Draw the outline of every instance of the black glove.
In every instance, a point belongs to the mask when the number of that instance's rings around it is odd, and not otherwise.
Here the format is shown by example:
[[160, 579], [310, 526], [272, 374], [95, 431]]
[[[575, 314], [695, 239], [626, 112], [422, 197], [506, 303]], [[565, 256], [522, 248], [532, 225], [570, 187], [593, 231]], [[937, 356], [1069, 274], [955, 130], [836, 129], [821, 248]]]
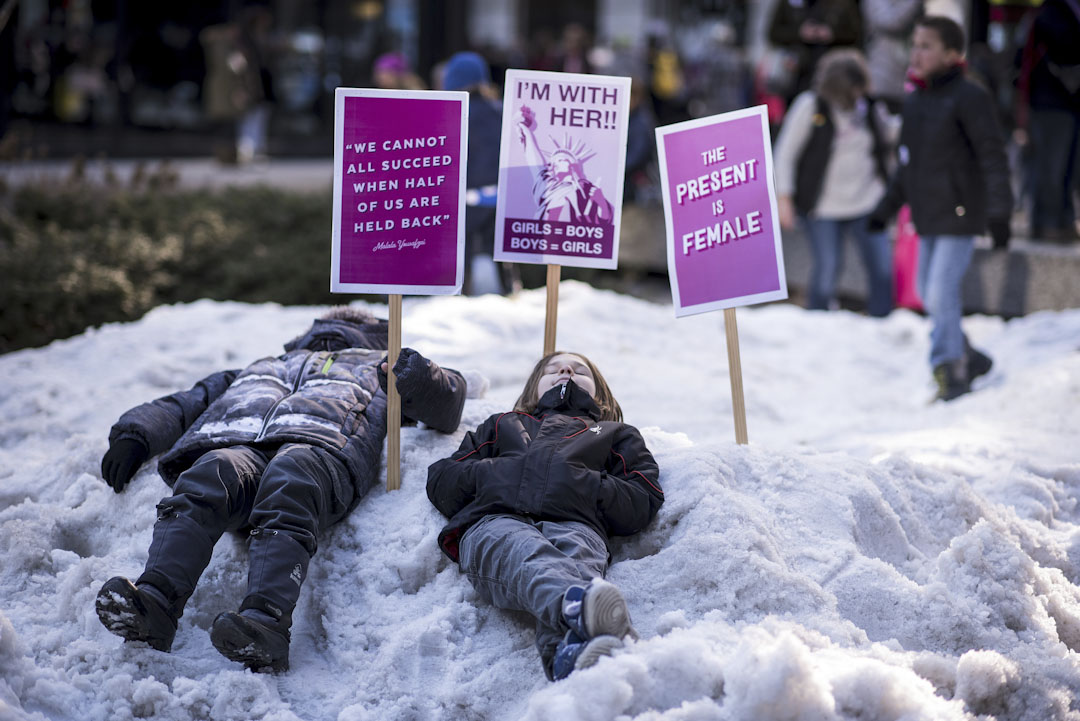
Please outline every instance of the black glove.
[[102, 477], [115, 492], [120, 494], [139, 468], [149, 456], [148, 450], [140, 441], [133, 439], [121, 439], [111, 444], [109, 449], [102, 459]]
[[1011, 231], [1009, 218], [1001, 218], [997, 219], [990, 219], [988, 223], [989, 229], [993, 244], [993, 249], [998, 250], [1002, 250], [1007, 248], [1011, 235]]
[[889, 220], [888, 216], [878, 210], [876, 210], [870, 214], [867, 227], [869, 232], [874, 233], [880, 233], [885, 231]]
[[[466, 382], [459, 372], [449, 369], [444, 369], [407, 346], [401, 349], [393, 370], [396, 381], [396, 388], [401, 398], [403, 416], [409, 419], [420, 421], [429, 427], [445, 432], [451, 432], [457, 428], [466, 396]], [[380, 386], [385, 392], [387, 388], [387, 377], [380, 362], [378, 369]]]

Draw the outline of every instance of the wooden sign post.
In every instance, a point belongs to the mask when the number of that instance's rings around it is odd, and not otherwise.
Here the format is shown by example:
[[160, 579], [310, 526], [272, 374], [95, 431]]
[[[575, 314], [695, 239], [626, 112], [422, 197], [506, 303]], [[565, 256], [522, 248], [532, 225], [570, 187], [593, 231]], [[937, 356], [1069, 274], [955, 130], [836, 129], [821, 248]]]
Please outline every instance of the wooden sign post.
[[667, 236], [668, 271], [676, 317], [723, 309], [732, 397], [736, 444], [747, 444], [748, 438], [740, 354], [735, 307], [788, 298], [773, 179], [771, 147], [765, 106], [760, 106], [657, 128], [656, 135]]
[[388, 295], [389, 314], [387, 388], [387, 490], [400, 488], [401, 402], [392, 370], [402, 347], [402, 296], [455, 294], [461, 291], [464, 273], [464, 219], [469, 95], [465, 92], [405, 91], [337, 88], [335, 99], [334, 194], [331, 276], [331, 292]]
[[559, 286], [561, 274], [561, 265], [548, 265], [546, 281], [546, 308], [543, 352], [545, 356], [555, 351], [556, 345], [556, 336], [558, 305]]
[[729, 373], [733, 405], [733, 410], [736, 440], [737, 444], [748, 444], [746, 413], [743, 390], [741, 364], [736, 316], [736, 309], [727, 307], [724, 311], [724, 322], [726, 334], [726, 342], [729, 364]]
[[387, 408], [387, 490], [398, 490], [400, 486], [400, 440], [401, 418], [401, 399], [396, 387], [396, 380], [393, 370], [401, 350], [402, 298], [399, 293], [388, 296], [389, 306], [389, 314]]

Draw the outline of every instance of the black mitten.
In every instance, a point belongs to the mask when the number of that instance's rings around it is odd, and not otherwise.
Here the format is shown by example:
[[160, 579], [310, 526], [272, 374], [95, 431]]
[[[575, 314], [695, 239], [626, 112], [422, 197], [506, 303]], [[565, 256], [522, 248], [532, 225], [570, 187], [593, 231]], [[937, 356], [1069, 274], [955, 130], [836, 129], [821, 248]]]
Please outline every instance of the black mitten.
[[993, 249], [998, 250], [1007, 249], [1011, 234], [1010, 222], [1008, 218], [1001, 218], [999, 219], [990, 219], [988, 223], [990, 233], [993, 243]]
[[[401, 349], [393, 369], [397, 390], [401, 398], [403, 416], [423, 423], [429, 427], [444, 432], [453, 432], [459, 423], [466, 395], [466, 381], [456, 370], [443, 369], [414, 350], [406, 347]], [[379, 370], [380, 387], [387, 390], [387, 379], [380, 363]]]
[[121, 439], [111, 444], [103, 458], [101, 467], [103, 480], [118, 494], [123, 490], [149, 455], [148, 449], [140, 441], [133, 439]]

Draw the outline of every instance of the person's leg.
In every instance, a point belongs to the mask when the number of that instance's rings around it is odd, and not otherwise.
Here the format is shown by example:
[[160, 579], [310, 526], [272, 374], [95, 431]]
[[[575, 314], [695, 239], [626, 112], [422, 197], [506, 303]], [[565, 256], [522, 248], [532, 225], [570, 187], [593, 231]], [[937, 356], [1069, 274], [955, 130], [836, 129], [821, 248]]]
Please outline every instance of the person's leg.
[[247, 593], [238, 613], [223, 613], [215, 621], [211, 636], [216, 648], [226, 656], [254, 668], [269, 667], [276, 670], [288, 669], [289, 628], [311, 556], [317, 551], [319, 536], [325, 528], [341, 519], [352, 505], [353, 490], [345, 464], [327, 452], [305, 444], [290, 444], [282, 447], [270, 461], [263, 473], [249, 518], [252, 527], [249, 551], [249, 569]]
[[930, 363], [939, 384], [939, 396], [947, 400], [966, 391], [968, 386], [964, 335], [962, 329], [962, 283], [973, 253], [974, 239], [970, 236], [942, 236], [933, 237], [931, 242], [919, 248], [921, 253], [932, 248], [927, 254], [925, 274], [923, 270], [923, 259], [920, 258], [920, 275], [923, 279], [923, 303], [932, 321]]
[[252, 505], [258, 480], [266, 464], [266, 456], [254, 449], [242, 446], [211, 451], [201, 457], [176, 480], [172, 494], [157, 505], [158, 513], [144, 571], [134, 584], [121, 577], [110, 579], [98, 594], [97, 609], [102, 622], [112, 631], [130, 640], [142, 640], [163, 651], [171, 647], [172, 635], [161, 621], [172, 620], [172, 631], [211, 556], [214, 545], [226, 530], [236, 530], [244, 524]]
[[1031, 175], [1032, 187], [1031, 233], [1038, 239], [1048, 235], [1056, 239], [1066, 225], [1066, 201], [1068, 193], [1065, 183], [1068, 172], [1068, 153], [1071, 118], [1069, 112], [1053, 109], [1032, 109], [1030, 116], [1030, 133], [1033, 171]]
[[883, 317], [889, 314], [893, 307], [893, 288], [891, 246], [887, 232], [871, 232], [868, 227], [869, 216], [862, 216], [846, 222], [846, 228], [854, 237], [861, 256], [867, 277], [867, 311], [871, 316]]
[[1077, 236], [1077, 228], [1076, 223], [1080, 216], [1080, 209], [1077, 204], [1080, 203], [1080, 111], [1075, 111], [1070, 114], [1070, 124], [1071, 128], [1067, 170], [1064, 187], [1064, 212], [1063, 217], [1068, 226], [1066, 240], [1075, 240]]
[[[592, 529], [585, 524], [574, 522], [542, 522], [536, 525], [542, 535], [562, 554], [576, 564], [585, 578], [585, 583], [573, 584], [585, 587], [593, 578], [602, 578], [606, 575], [609, 559], [609, 554], [605, 541]], [[537, 623], [536, 645], [547, 668], [558, 644], [565, 634], [566, 628], [563, 622], [562, 608], [560, 607], [558, 624], [554, 626]]]
[[569, 630], [559, 638], [551, 638], [548, 629], [537, 628], [537, 647], [549, 678], [558, 679], [564, 678], [574, 670], [590, 666], [622, 646], [624, 637], [637, 638], [624, 597], [617, 587], [603, 579], [610, 559], [603, 539], [588, 525], [576, 522], [542, 522], [537, 524], [542, 533], [555, 547], [587, 568], [594, 575], [588, 585], [573, 585], [564, 592], [560, 618]]
[[158, 515], [145, 569], [136, 584], [148, 583], [164, 592], [179, 613], [209, 561], [214, 546], [223, 533], [243, 526], [252, 507], [259, 478], [266, 466], [267, 458], [261, 451], [244, 446], [209, 451], [201, 457], [177, 479], [173, 487], [173, 495], [162, 500], [158, 505]]
[[498, 608], [527, 612], [537, 621], [537, 645], [546, 673], [551, 677], [551, 663], [557, 645], [567, 631], [562, 612], [563, 597], [570, 587], [588, 585], [592, 578], [603, 575], [607, 565], [608, 553], [604, 540], [592, 529], [582, 524], [535, 524], [521, 517], [498, 515], [485, 518], [466, 532], [460, 543], [460, 567], [481, 596]]
[[926, 295], [931, 263], [932, 258], [936, 247], [936, 240], [937, 236], [919, 235], [919, 246], [917, 258], [916, 283], [916, 291], [920, 299], [924, 299]]
[[260, 103], [246, 110], [238, 120], [237, 129], [237, 152], [238, 162], [243, 163], [249, 162], [265, 154], [267, 147], [267, 129], [269, 118], [269, 107], [265, 104]]
[[807, 291], [807, 308], [813, 310], [828, 310], [834, 298], [836, 285], [842, 266], [842, 239], [840, 233], [840, 225], [837, 221], [800, 216], [800, 220], [811, 247], [812, 255], [812, 266]]

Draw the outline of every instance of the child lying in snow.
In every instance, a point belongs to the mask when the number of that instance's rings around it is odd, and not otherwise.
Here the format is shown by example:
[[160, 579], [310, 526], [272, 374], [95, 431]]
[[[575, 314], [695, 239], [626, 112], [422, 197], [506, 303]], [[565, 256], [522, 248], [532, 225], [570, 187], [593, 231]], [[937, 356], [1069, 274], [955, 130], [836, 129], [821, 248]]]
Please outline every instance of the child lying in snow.
[[622, 412], [600, 372], [583, 355], [559, 352], [543, 357], [534, 368], [513, 411], [492, 416], [465, 437], [456, 453], [429, 466], [427, 488], [429, 500], [450, 520], [438, 536], [441, 549], [460, 566], [480, 595], [497, 607], [528, 612], [536, 618], [536, 642], [546, 675], [554, 681], [566, 677], [572, 670], [587, 667], [622, 644], [622, 637], [636, 637], [624, 598], [614, 585], [602, 579], [609, 564], [608, 536], [637, 534], [648, 525], [664, 501], [658, 468], [637, 429], [621, 422]]
[[[171, 648], [181, 614], [211, 556], [214, 545], [225, 531], [250, 532], [248, 588], [238, 613], [220, 613], [211, 627], [211, 640], [220, 653], [253, 669], [287, 670], [292, 614], [321, 532], [345, 517], [377, 480], [386, 428], [386, 372], [387, 324], [354, 307], [335, 308], [314, 323], [306, 333], [287, 344], [283, 355], [262, 359], [241, 370], [219, 371], [192, 388], [136, 407], [123, 414], [110, 432], [110, 446], [102, 461], [103, 478], [119, 494], [148, 457], [161, 453], [158, 469], [174, 493], [160, 502], [145, 570], [134, 584], [122, 576], [109, 579], [97, 595], [96, 610], [104, 626], [127, 641], [142, 641], [161, 651]], [[441, 368], [406, 347], [393, 368], [404, 416], [445, 432], [457, 429], [466, 393], [465, 379], [456, 371]]]

